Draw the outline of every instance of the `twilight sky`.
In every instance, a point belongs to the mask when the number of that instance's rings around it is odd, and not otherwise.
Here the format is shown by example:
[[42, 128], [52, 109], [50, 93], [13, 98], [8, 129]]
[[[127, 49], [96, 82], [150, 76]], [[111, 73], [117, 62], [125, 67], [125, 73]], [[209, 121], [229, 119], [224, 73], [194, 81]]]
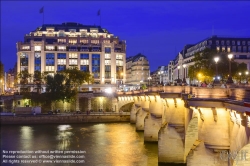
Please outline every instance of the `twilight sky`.
[[194, 1], [179, 1], [175, 2], [165, 1], [125, 1], [121, 2], [109, 1], [40, 1], [36, 2], [28, 1], [1, 1], [1, 55], [6, 71], [14, 66], [16, 59], [16, 42], [23, 41], [24, 35], [42, 25], [42, 14], [39, 13], [40, 8], [44, 6], [44, 24], [60, 24], [64, 22], [76, 22], [88, 25], [100, 25], [100, 17], [96, 15], [98, 10], [101, 9], [101, 26], [120, 38], [122, 40], [126, 40], [127, 46], [127, 57], [141, 53], [147, 56], [149, 60], [151, 71], [156, 70], [159, 65], [167, 65], [169, 61], [174, 59], [178, 52], [181, 51], [185, 44], [194, 44], [212, 35], [243, 37], [250, 37], [250, 2], [244, 1], [237, 2], [227, 1], [206, 1], [202, 2]]

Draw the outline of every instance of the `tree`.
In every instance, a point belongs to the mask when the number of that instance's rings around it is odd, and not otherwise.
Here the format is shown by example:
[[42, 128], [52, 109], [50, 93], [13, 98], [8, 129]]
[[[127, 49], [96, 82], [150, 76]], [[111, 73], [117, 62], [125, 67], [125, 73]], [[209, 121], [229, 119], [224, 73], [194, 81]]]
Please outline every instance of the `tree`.
[[[221, 78], [221, 79], [224, 83], [227, 79], [229, 74], [229, 60], [227, 56], [227, 53], [223, 52], [216, 52], [216, 50], [212, 50], [212, 49], [207, 48], [202, 51], [194, 54], [194, 59], [193, 59], [195, 63], [192, 67], [191, 65], [188, 70], [189, 76], [191, 80], [196, 79], [200, 81], [202, 81], [211, 82], [216, 74], [216, 64], [214, 60], [214, 57], [219, 56], [219, 60], [217, 64], [218, 70], [218, 74]], [[231, 72], [233, 77], [237, 76], [237, 73], [241, 71], [241, 72], [246, 71], [246, 65], [236, 63], [233, 59], [231, 62]]]
[[33, 80], [34, 84], [35, 84], [37, 89], [37, 93], [40, 93], [41, 91], [42, 78], [42, 74], [41, 71], [35, 71], [34, 73]]
[[32, 74], [29, 73], [27, 69], [24, 69], [26, 70], [22, 70], [19, 74], [18, 72], [18, 76], [17, 74], [19, 81], [20, 79], [21, 91], [28, 91], [28, 88], [26, 88], [26, 84], [28, 84], [32, 77]]

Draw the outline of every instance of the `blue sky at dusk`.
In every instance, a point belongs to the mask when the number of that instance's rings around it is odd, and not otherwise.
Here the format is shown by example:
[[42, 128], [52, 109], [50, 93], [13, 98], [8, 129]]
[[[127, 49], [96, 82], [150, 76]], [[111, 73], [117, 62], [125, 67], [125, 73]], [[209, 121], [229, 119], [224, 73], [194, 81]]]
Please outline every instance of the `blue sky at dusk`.
[[100, 17], [96, 15], [98, 10], [101, 9], [101, 26], [105, 28], [116, 36], [119, 36], [121, 40], [126, 40], [127, 46], [127, 57], [142, 53], [148, 57], [150, 63], [151, 71], [156, 70], [159, 65], [167, 65], [169, 61], [174, 59], [178, 52], [181, 51], [185, 44], [194, 44], [212, 35], [228, 36], [243, 37], [250, 37], [250, 2], [244, 1], [239, 2], [225, 1], [206, 1], [202, 2], [194, 1], [189, 1], [185, 2], [181, 1], [174, 2], [164, 1], [125, 1], [121, 2], [109, 1], [95, 1], [91, 2], [79, 1], [40, 1], [36, 2], [28, 1], [1, 1], [1, 50], [2, 60], [5, 66], [5, 71], [13, 67], [16, 61], [16, 42], [23, 41], [25, 35], [42, 25], [43, 15], [39, 13], [40, 8], [44, 6], [44, 24], [60, 24], [64, 22], [76, 22], [88, 25], [100, 25]]

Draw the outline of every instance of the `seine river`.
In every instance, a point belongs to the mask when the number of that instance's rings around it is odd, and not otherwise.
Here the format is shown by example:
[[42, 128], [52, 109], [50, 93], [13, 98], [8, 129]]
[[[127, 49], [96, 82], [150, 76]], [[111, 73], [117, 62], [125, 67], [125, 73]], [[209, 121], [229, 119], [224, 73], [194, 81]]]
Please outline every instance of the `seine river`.
[[[136, 132], [134, 125], [127, 123], [105, 123], [101, 124], [84, 124], [62, 125], [25, 125], [21, 126], [15, 125], [7, 125], [1, 126], [1, 149], [9, 152], [1, 155], [11, 155], [9, 151], [20, 151], [24, 153], [20, 155], [14, 154], [15, 158], [10, 161], [22, 159], [29, 160], [25, 162], [29, 162], [33, 159], [36, 163], [40, 159], [39, 162], [43, 162], [45, 160], [55, 161], [55, 159], [46, 158], [49, 154], [48, 152], [57, 150], [60, 151], [76, 151], [80, 153], [81, 162], [86, 162], [79, 165], [94, 166], [158, 166], [158, 149], [157, 144], [149, 143], [144, 143], [143, 132]], [[77, 165], [79, 164], [67, 164], [59, 163], [49, 164], [35, 163], [30, 164], [24, 163], [14, 164], [15, 165], [25, 166], [28, 165], [32, 166], [43, 165], [59, 166], [64, 165]], [[43, 158], [38, 158], [41, 153], [33, 154], [36, 158], [32, 159], [28, 151], [38, 152], [40, 150], [44, 152]], [[3, 165], [13, 165], [11, 164], [2, 164]], [[55, 153], [58, 155], [61, 153]]]

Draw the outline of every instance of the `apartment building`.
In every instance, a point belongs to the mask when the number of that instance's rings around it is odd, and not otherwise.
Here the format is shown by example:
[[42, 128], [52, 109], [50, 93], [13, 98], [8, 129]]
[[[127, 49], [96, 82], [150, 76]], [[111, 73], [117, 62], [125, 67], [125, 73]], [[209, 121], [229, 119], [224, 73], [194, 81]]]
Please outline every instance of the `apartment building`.
[[128, 57], [126, 60], [126, 84], [132, 84], [137, 85], [144, 84], [148, 84], [148, 79], [150, 71], [149, 62], [146, 56], [140, 53], [134, 56]]
[[125, 82], [126, 79], [124, 73], [126, 73], [126, 42], [115, 36], [107, 30], [99, 26], [84, 25], [79, 23], [67, 22], [68, 23], [56, 24], [45, 24], [33, 31], [25, 35], [23, 42], [17, 42], [17, 72], [24, 70], [29, 70], [27, 71], [33, 75], [34, 71], [48, 72], [52, 75], [57, 72], [71, 67], [78, 67], [81, 71], [90, 72], [94, 78], [94, 85], [98, 87], [98, 86], [107, 84], [116, 86], [119, 83]]

